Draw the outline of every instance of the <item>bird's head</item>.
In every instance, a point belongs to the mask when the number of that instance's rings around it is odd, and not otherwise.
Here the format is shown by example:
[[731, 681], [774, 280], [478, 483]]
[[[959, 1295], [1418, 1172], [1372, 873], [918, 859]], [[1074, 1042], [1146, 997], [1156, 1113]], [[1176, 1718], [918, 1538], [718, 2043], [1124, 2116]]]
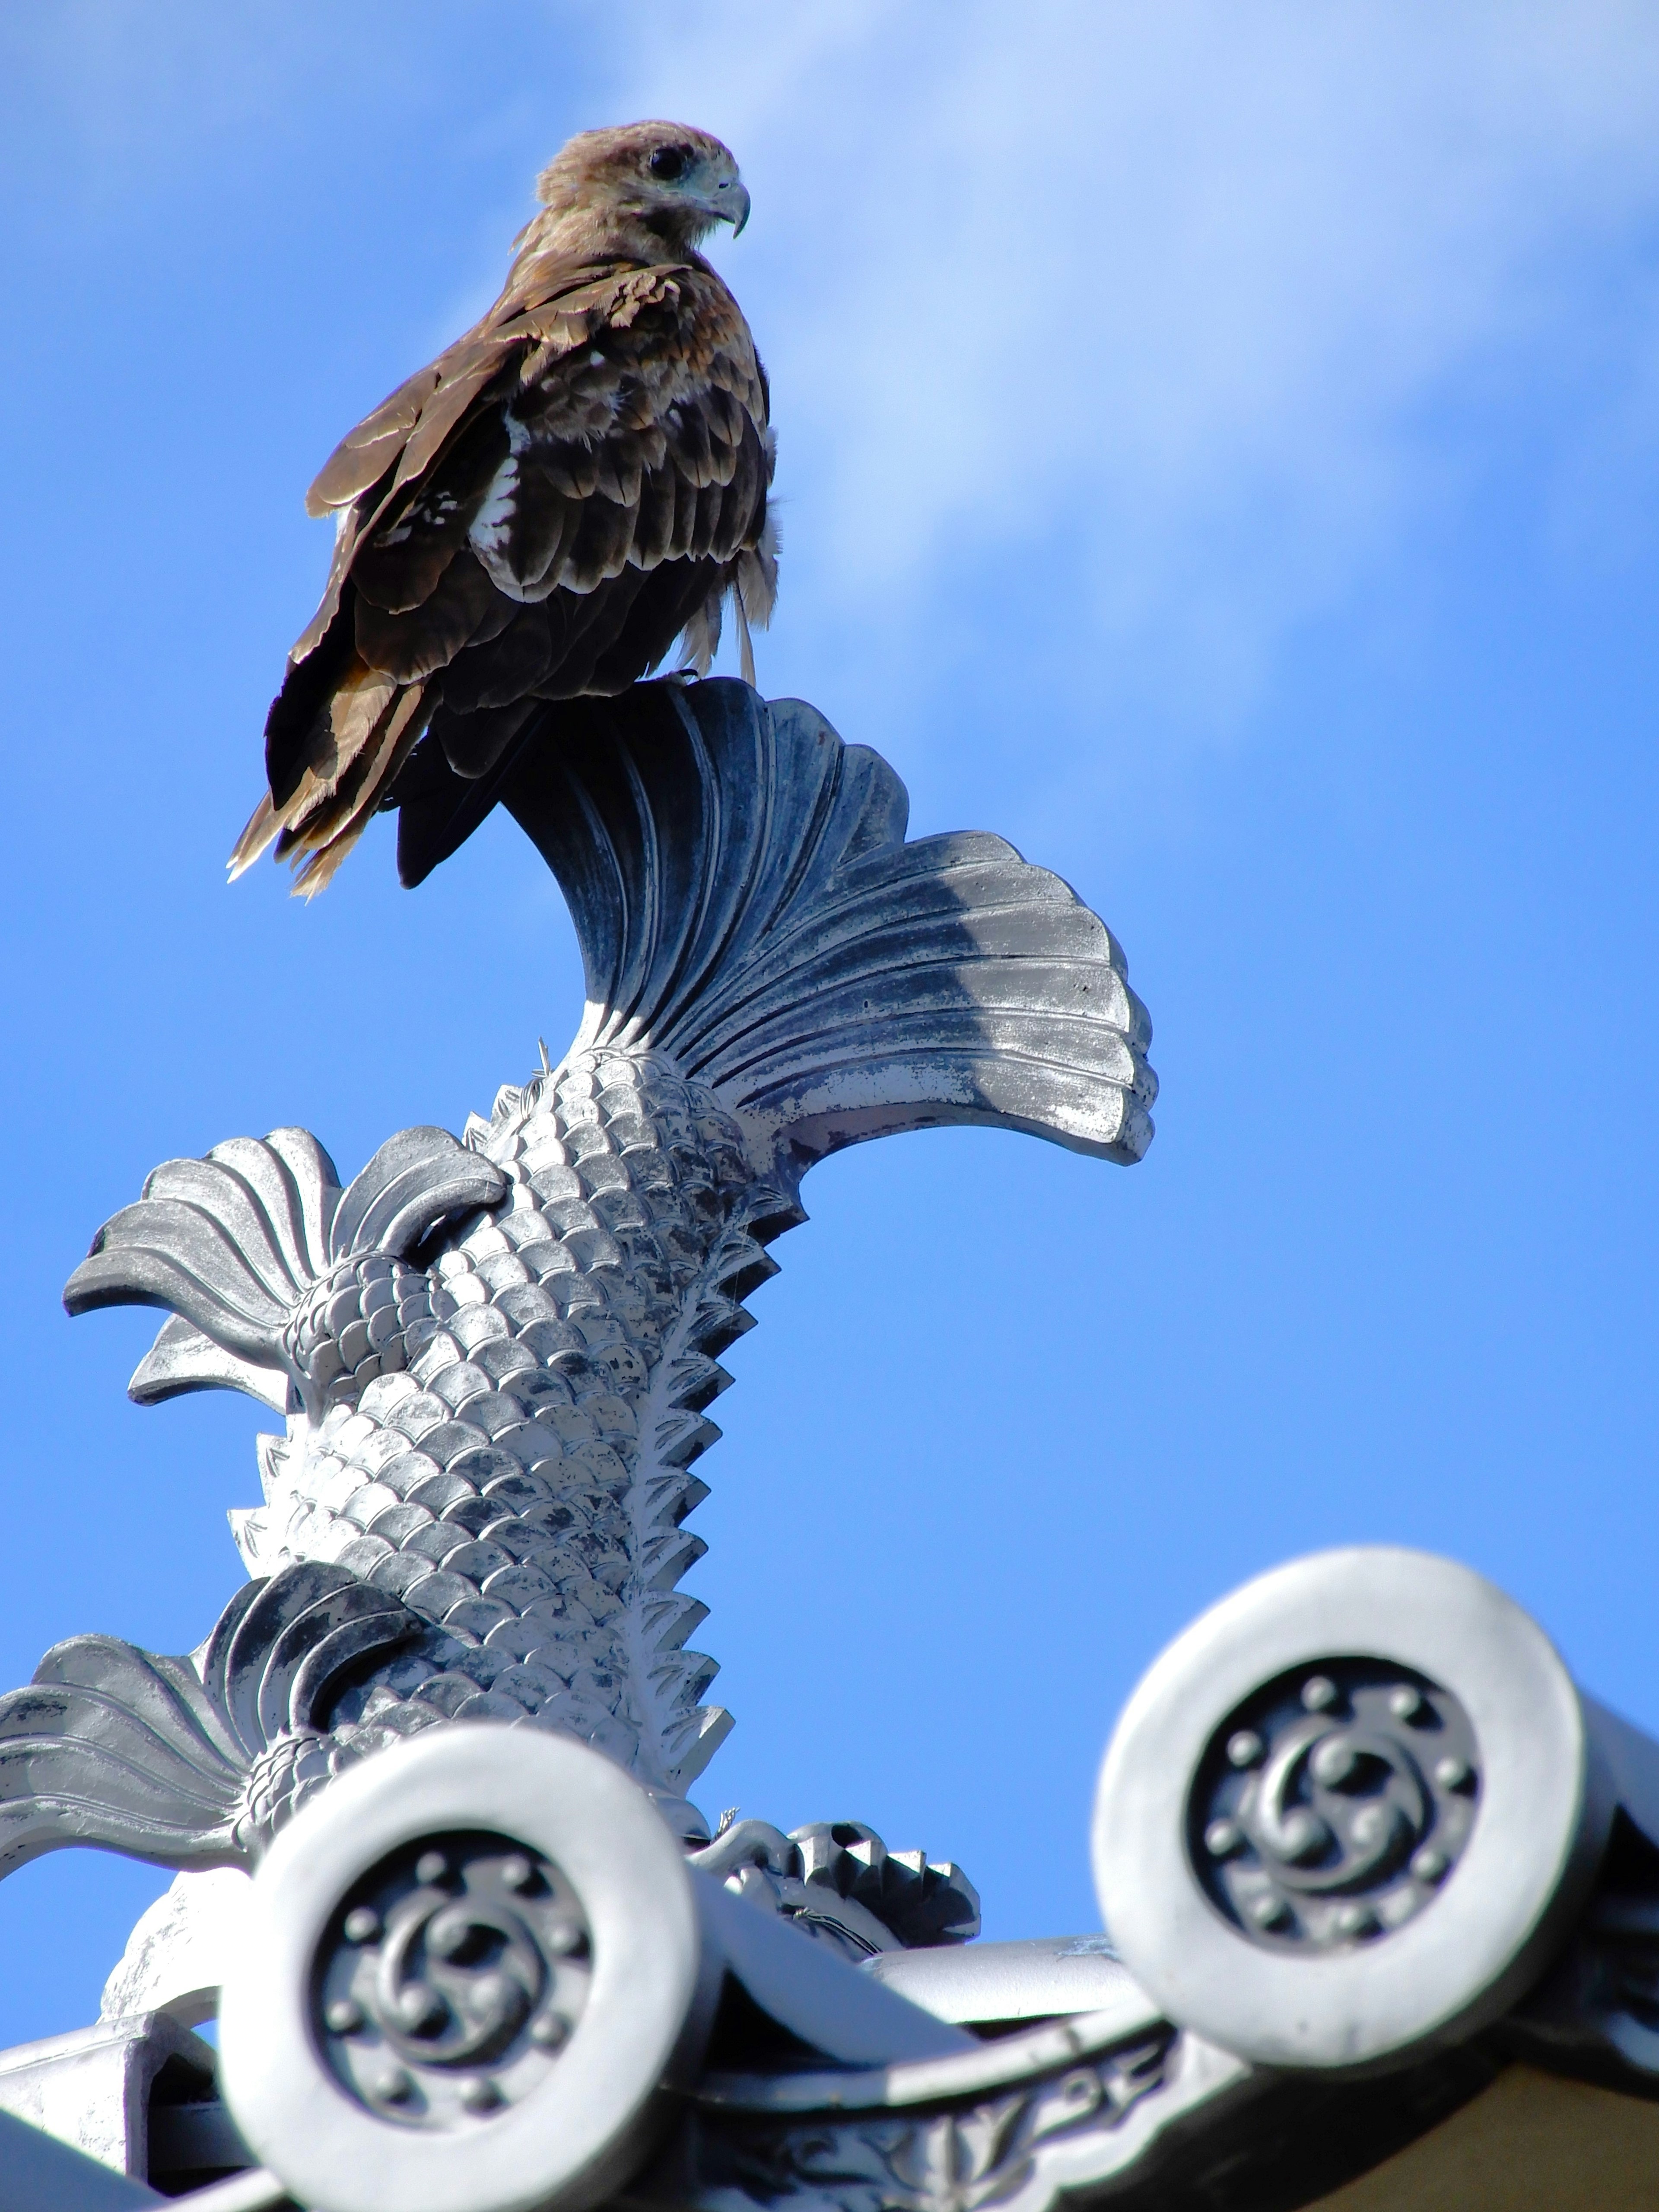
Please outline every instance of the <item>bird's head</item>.
[[646, 229], [673, 251], [690, 250], [723, 221], [739, 233], [748, 220], [750, 201], [731, 150], [710, 134], [684, 125], [651, 121], [580, 133], [568, 142], [538, 179], [538, 198], [556, 217], [567, 210]]

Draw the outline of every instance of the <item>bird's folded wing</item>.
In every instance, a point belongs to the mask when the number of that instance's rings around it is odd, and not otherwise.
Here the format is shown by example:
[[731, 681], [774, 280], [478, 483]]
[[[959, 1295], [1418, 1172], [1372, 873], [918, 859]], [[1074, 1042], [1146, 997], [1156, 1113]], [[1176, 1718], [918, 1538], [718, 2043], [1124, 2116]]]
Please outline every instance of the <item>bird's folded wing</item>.
[[[257, 811], [232, 860], [240, 871], [275, 836], [279, 854], [312, 855], [300, 888], [318, 888], [387, 793], [427, 728], [462, 781], [486, 775], [523, 732], [530, 703], [618, 692], [657, 665], [680, 635], [700, 668], [713, 656], [721, 594], [736, 586], [745, 623], [768, 619], [773, 572], [765, 512], [773, 464], [766, 384], [741, 310], [705, 263], [577, 262], [546, 255], [521, 261], [501, 298], [477, 325], [386, 400], [341, 445], [313, 487], [313, 509], [342, 509], [335, 561], [323, 605], [297, 644], [265, 730], [270, 805]], [[446, 801], [441, 834], [416, 842], [451, 850], [456, 808]]]

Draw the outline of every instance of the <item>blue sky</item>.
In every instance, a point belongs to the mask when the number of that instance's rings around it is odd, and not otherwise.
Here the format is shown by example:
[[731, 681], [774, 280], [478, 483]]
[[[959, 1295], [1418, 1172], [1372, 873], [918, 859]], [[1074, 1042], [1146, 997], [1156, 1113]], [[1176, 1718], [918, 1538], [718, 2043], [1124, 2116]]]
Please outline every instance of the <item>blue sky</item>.
[[[1399, 1540], [1468, 1559], [1538, 1614], [1588, 1686], [1656, 1729], [1654, 726], [1659, 672], [1659, 30], [1642, 4], [989, 3], [352, 0], [63, 3], [0, 19], [7, 632], [3, 1131], [9, 1174], [0, 1678], [19, 1683], [55, 1638], [100, 1628], [173, 1652], [199, 1640], [240, 1575], [223, 1515], [256, 1500], [255, 1407], [209, 1396], [141, 1413], [122, 1394], [152, 1328], [137, 1314], [65, 1321], [58, 1291], [93, 1231], [161, 1158], [300, 1121], [353, 1169], [396, 1127], [461, 1121], [574, 1029], [581, 989], [568, 923], [528, 843], [499, 819], [414, 896], [397, 889], [386, 823], [309, 909], [268, 869], [227, 890], [221, 864], [257, 793], [263, 710], [326, 565], [301, 495], [337, 436], [493, 296], [536, 169], [574, 128], [664, 112], [726, 136], [755, 194], [750, 229], [719, 250], [770, 365], [781, 440], [782, 595], [759, 676], [887, 753], [911, 787], [914, 829], [994, 828], [1069, 878], [1118, 933], [1154, 1020], [1159, 1136], [1127, 1174], [1013, 1137], [955, 1132], [868, 1147], [817, 1170], [722, 1406], [696, 1588], [737, 1728], [699, 1794], [782, 1824], [852, 1816], [969, 1869], [996, 1935], [1091, 1928], [1085, 1807], [1113, 1715], [1143, 1667], [1200, 1607], [1255, 1571], [1321, 1544]], [[156, 1874], [68, 1852], [0, 1886], [0, 2043], [83, 2022]]]

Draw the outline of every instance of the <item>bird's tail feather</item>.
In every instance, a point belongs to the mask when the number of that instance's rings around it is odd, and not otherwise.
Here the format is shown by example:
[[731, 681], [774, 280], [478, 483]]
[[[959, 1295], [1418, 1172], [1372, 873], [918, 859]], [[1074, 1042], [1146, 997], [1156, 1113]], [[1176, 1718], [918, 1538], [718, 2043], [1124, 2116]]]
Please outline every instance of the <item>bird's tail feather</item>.
[[257, 861], [271, 843], [283, 827], [268, 791], [264, 793], [230, 854], [227, 863], [228, 880], [234, 881]]
[[277, 856], [295, 860], [294, 894], [308, 898], [325, 889], [362, 835], [421, 736], [435, 702], [425, 684], [417, 683], [398, 690], [337, 787], [278, 839]]
[[387, 794], [398, 813], [397, 854], [399, 880], [405, 889], [413, 889], [463, 843], [493, 811], [520, 750], [527, 744], [546, 739], [550, 725], [567, 710], [562, 705], [531, 701], [472, 715], [471, 721], [491, 720], [495, 752], [477, 774], [463, 775], [450, 764], [443, 741], [445, 717], [436, 716]]
[[437, 702], [434, 688], [422, 680], [402, 684], [358, 661], [321, 716], [293, 789], [279, 805], [266, 792], [229, 855], [228, 871], [234, 881], [275, 842], [276, 857], [289, 860], [295, 870], [294, 893], [309, 898], [325, 887], [363, 832], [425, 728]]

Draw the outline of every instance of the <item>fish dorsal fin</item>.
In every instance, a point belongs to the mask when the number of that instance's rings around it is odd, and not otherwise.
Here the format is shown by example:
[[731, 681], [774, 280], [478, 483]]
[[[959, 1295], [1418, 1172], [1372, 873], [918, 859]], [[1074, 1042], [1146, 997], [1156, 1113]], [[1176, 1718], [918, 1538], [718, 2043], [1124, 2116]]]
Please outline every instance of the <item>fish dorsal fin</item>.
[[793, 1171], [863, 1138], [958, 1121], [1010, 1127], [1127, 1164], [1146, 1149], [1155, 1082], [1143, 1058], [1151, 1028], [1110, 933], [1058, 877], [1029, 865], [1001, 838], [972, 832], [905, 842], [908, 799], [891, 768], [868, 748], [845, 745], [822, 716], [801, 701], [764, 702], [744, 684], [647, 684], [571, 727], [568, 741], [527, 757], [504, 795], [562, 883], [583, 950], [589, 1007], [576, 1048], [659, 1051], [709, 1088]]

